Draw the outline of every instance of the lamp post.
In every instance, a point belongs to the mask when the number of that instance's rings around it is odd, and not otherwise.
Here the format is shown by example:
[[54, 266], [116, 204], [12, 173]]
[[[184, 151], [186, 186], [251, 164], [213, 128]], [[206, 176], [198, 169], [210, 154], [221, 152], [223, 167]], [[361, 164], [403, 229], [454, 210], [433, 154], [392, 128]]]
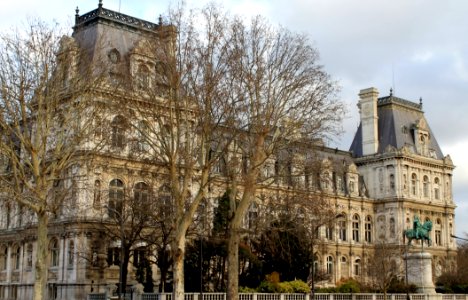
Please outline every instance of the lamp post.
[[463, 238], [456, 236], [452, 234], [450, 236], [453, 238], [465, 241], [468, 241], [468, 239]]

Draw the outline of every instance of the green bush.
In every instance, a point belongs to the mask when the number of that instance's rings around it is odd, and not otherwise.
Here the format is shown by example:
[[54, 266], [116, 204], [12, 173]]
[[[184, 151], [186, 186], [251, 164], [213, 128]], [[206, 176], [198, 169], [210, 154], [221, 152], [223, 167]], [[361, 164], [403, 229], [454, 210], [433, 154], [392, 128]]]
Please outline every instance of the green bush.
[[258, 292], [269, 293], [309, 293], [310, 289], [306, 283], [300, 280], [296, 280], [287, 282], [274, 282], [266, 280], [261, 282], [261, 283], [257, 289]]
[[257, 291], [257, 289], [249, 287], [241, 287], [243, 286], [239, 287], [239, 293], [256, 293]]
[[311, 290], [309, 286], [304, 281], [300, 280], [296, 280], [288, 282], [292, 288], [293, 289], [293, 293], [310, 293]]
[[279, 292], [278, 284], [268, 281], [262, 281], [258, 287], [257, 289], [259, 292], [268, 293], [275, 293]]
[[278, 286], [278, 292], [281, 293], [293, 293], [294, 291], [293, 287], [291, 286], [290, 282], [281, 282], [277, 284]]

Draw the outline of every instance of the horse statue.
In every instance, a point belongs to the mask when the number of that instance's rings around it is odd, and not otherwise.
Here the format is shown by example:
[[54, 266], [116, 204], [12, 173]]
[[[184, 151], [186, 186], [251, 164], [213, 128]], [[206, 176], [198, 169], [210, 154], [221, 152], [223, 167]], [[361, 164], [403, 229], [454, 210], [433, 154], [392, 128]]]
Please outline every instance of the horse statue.
[[411, 243], [413, 239], [422, 241], [422, 245], [423, 245], [425, 240], [426, 242], [427, 240], [428, 246], [431, 246], [431, 240], [429, 232], [432, 230], [432, 222], [429, 220], [425, 221], [424, 224], [421, 224], [418, 217], [415, 217], [414, 222], [414, 227], [415, 228], [411, 229], [404, 230], [404, 237], [408, 238], [408, 245], [411, 245]]

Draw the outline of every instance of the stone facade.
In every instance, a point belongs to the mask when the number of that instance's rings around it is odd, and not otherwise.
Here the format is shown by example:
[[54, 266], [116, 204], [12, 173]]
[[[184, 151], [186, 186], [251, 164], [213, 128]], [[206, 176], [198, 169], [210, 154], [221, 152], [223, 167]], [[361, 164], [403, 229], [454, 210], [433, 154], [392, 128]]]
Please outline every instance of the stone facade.
[[[365, 263], [374, 253], [375, 244], [384, 242], [404, 248], [403, 230], [412, 227], [413, 216], [418, 215], [422, 220], [431, 219], [434, 225], [431, 235], [434, 245], [426, 250], [432, 254], [434, 277], [453, 265], [456, 252], [456, 243], [450, 236], [454, 231], [454, 204], [452, 196], [452, 172], [454, 168], [449, 156], [444, 157], [424, 116], [421, 105], [391, 95], [380, 99], [376, 88], [361, 90], [359, 103], [361, 123], [349, 152], [315, 144], [307, 145], [308, 150], [290, 160], [291, 164], [286, 170], [300, 175], [291, 180], [280, 180], [262, 191], [271, 195], [292, 187], [311, 194], [323, 193], [341, 217], [333, 228], [319, 228], [321, 247], [317, 248], [315, 267], [329, 275], [320, 285], [333, 285], [345, 278], [365, 278]], [[147, 166], [143, 156], [134, 157], [134, 152], [150, 151], [142, 142], [123, 143], [114, 135], [112, 144], [93, 159], [92, 165], [84, 163], [73, 173], [77, 188], [73, 195], [76, 204], [71, 211], [65, 212], [51, 221], [50, 235], [50, 256], [48, 282], [49, 299], [85, 299], [87, 293], [113, 290], [118, 281], [119, 269], [112, 256], [119, 243], [104, 244], [92, 223], [93, 219], [106, 214], [109, 198], [102, 195], [108, 191], [145, 183], [145, 174], [154, 174], [151, 190], [164, 190], [163, 174], [158, 173], [158, 166]], [[154, 24], [105, 9], [100, 5], [98, 9], [81, 16], [77, 13], [73, 36], [65, 39], [65, 47], [86, 47], [90, 50], [87, 57], [88, 61], [106, 60], [109, 68], [109, 82], [117, 78], [121, 69], [126, 69], [132, 78], [139, 76], [148, 68], [150, 77], [157, 76], [152, 73], [157, 63], [148, 51], [147, 40], [166, 27], [161, 24]], [[31, 299], [34, 274], [35, 246], [34, 220], [18, 207], [10, 206], [0, 211], [0, 299]], [[108, 111], [103, 120], [114, 126], [121, 124], [118, 113]], [[109, 102], [114, 97], [126, 97], [102, 91], [96, 93], [96, 101]], [[275, 173], [275, 158], [265, 166], [265, 177]], [[128, 284], [135, 284], [135, 267], [130, 263]], [[312, 174], [307, 171], [307, 160], [311, 156], [317, 167]], [[222, 193], [221, 187], [210, 194], [213, 200]], [[222, 178], [223, 167], [219, 166], [212, 172]], [[158, 280], [158, 270], [153, 268], [154, 279]], [[395, 261], [401, 261], [403, 257], [395, 257]]]

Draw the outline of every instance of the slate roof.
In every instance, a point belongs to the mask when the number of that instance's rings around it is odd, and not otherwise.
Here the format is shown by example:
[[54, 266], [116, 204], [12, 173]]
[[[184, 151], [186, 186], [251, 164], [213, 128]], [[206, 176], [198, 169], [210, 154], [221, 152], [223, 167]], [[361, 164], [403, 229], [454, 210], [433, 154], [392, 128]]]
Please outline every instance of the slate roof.
[[[413, 131], [414, 126], [419, 120], [423, 119], [427, 122], [425, 119], [421, 103], [416, 103], [391, 95], [384, 97], [378, 98], [377, 106], [378, 114], [378, 137], [379, 141], [378, 154], [384, 153], [386, 148], [390, 145], [400, 150], [403, 146], [407, 146], [411, 152], [416, 153], [416, 150]], [[362, 157], [362, 124], [360, 124], [352, 142], [350, 149], [354, 157]], [[429, 150], [434, 153], [436, 159], [443, 159], [444, 157], [435, 137], [429, 126], [428, 129], [430, 136]]]

